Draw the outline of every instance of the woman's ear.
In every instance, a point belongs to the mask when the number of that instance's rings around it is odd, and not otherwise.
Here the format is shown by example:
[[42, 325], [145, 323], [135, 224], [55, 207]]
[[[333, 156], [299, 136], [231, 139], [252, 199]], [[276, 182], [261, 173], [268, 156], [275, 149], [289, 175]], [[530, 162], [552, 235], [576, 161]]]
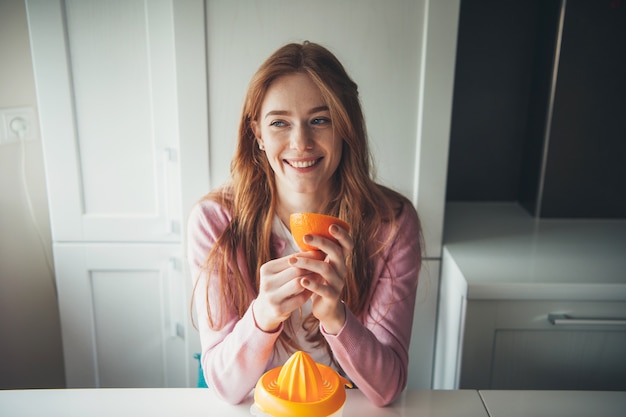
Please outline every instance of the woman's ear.
[[257, 121], [255, 120], [251, 120], [250, 123], [250, 127], [256, 138], [259, 139], [261, 135], [261, 130]]
[[250, 123], [251, 130], [252, 130], [256, 138], [259, 148], [263, 150], [264, 146], [263, 141], [261, 137], [261, 130], [256, 120], [252, 120]]

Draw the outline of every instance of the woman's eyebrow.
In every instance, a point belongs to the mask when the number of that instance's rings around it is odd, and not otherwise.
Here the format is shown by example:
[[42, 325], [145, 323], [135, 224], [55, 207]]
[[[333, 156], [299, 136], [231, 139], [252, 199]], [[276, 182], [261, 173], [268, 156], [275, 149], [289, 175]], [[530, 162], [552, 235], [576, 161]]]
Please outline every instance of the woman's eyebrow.
[[320, 106], [312, 108], [309, 112], [309, 114], [311, 114], [323, 111], [329, 111], [329, 107], [325, 105], [321, 106]]
[[283, 115], [287, 115], [291, 112], [284, 110], [273, 110], [266, 113], [265, 118], [270, 117], [268, 116]]
[[[283, 115], [289, 115], [291, 112], [287, 110], [272, 110], [268, 112], [267, 112], [265, 116], [264, 117], [266, 118], [270, 116]], [[318, 106], [313, 108], [309, 110], [308, 114], [312, 114], [324, 111], [329, 111], [329, 107], [325, 105], [321, 105], [323, 106]]]

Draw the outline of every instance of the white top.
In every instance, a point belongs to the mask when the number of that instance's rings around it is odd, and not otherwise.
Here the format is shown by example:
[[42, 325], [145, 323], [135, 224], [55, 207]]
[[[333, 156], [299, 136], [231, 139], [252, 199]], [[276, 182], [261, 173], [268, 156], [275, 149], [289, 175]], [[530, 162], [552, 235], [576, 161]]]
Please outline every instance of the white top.
[[507, 299], [598, 300], [626, 300], [626, 219], [536, 219], [516, 203], [449, 203], [446, 207], [446, 219], [444, 235], [444, 245], [460, 269], [468, 284], [468, 299]]

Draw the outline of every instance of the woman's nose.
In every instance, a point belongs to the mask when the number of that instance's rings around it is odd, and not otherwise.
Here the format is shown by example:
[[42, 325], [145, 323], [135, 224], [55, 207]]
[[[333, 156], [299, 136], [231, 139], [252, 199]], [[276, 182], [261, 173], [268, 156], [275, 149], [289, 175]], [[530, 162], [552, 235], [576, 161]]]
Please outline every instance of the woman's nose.
[[310, 129], [306, 126], [299, 126], [293, 128], [290, 140], [290, 148], [299, 151], [304, 151], [312, 148], [313, 142], [312, 135]]

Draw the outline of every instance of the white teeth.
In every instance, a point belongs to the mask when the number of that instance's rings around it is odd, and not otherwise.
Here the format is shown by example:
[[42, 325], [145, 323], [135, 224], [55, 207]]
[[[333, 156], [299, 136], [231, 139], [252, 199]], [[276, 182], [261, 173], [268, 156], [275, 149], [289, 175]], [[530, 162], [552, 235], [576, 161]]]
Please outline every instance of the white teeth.
[[317, 162], [317, 160], [311, 160], [309, 161], [289, 161], [290, 165], [296, 168], [305, 168], [310, 167], [316, 164]]

